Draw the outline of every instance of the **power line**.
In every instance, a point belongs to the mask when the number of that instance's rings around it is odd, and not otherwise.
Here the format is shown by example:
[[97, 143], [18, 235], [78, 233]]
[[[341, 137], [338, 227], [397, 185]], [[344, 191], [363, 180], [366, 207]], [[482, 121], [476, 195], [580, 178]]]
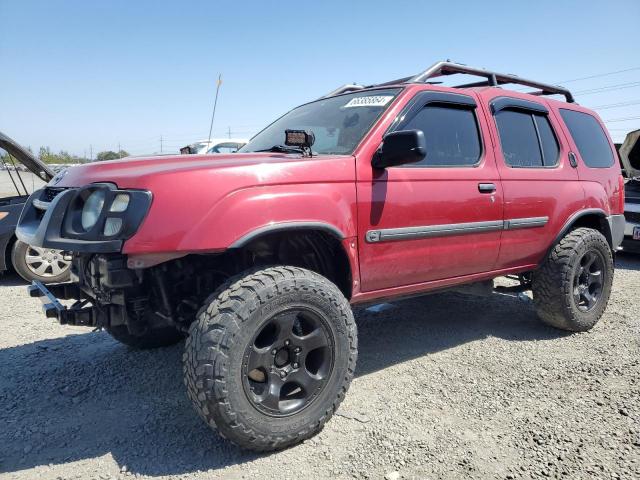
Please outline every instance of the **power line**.
[[640, 82], [626, 82], [628, 83], [617, 84], [590, 89], [579, 91], [572, 92], [575, 94], [586, 95], [590, 94], [605, 92], [618, 90], [640, 86]]
[[640, 100], [630, 100], [632, 101], [628, 101], [617, 103], [603, 105], [591, 107], [589, 107], [595, 110], [601, 110], [629, 106], [634, 105], [638, 105], [640, 104]]
[[556, 83], [560, 84], [565, 83], [569, 83], [579, 81], [607, 76], [631, 71], [640, 70], [640, 67], [632, 67], [632, 68], [596, 74], [584, 77], [565, 80]]
[[620, 122], [627, 121], [636, 120], [640, 119], [640, 116], [633, 116], [629, 117], [624, 117], [606, 120], [603, 122], [607, 123]]

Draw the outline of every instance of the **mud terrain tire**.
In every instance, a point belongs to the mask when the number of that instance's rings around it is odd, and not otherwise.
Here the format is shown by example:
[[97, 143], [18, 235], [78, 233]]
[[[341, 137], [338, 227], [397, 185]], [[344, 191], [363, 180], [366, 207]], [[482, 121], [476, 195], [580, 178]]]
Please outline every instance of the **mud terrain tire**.
[[[357, 331], [350, 305], [339, 289], [327, 279], [311, 271], [294, 267], [274, 267], [243, 274], [230, 280], [207, 299], [196, 320], [191, 326], [183, 358], [185, 385], [196, 410], [209, 426], [240, 447], [257, 451], [279, 450], [301, 442], [319, 432], [336, 410], [344, 397], [354, 374], [357, 356]], [[320, 359], [320, 365], [330, 365], [309, 388], [300, 388], [300, 400], [291, 400], [283, 393], [289, 381], [296, 382], [295, 378], [311, 376], [311, 357]], [[274, 355], [274, 364], [262, 370], [250, 370], [253, 356], [270, 361], [269, 352]], [[259, 382], [254, 382], [256, 371], [263, 384], [263, 397], [275, 399], [268, 403], [260, 404], [255, 389]], [[321, 347], [305, 344], [306, 339], [320, 336], [324, 339]], [[272, 387], [287, 368], [291, 374], [271, 393]], [[302, 352], [299, 360], [289, 360], [289, 349]], [[300, 331], [302, 323], [312, 318], [316, 323], [309, 321], [309, 333]], [[299, 407], [282, 413], [291, 403]], [[284, 351], [282, 363], [276, 362]]]
[[613, 259], [611, 249], [606, 239], [599, 231], [588, 228], [577, 228], [566, 235], [552, 250], [540, 268], [533, 273], [532, 286], [534, 303], [538, 316], [547, 324], [560, 329], [577, 332], [591, 330], [599, 320], [604, 312], [610, 296], [614, 271]]

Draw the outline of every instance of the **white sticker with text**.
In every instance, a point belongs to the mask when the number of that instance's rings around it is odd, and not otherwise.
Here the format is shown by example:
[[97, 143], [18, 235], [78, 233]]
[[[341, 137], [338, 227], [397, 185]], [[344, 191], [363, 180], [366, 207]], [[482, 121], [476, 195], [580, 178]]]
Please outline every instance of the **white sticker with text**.
[[376, 96], [368, 96], [358, 97], [354, 98], [347, 103], [343, 108], [361, 107], [382, 107], [386, 105], [393, 99], [393, 96], [385, 95], [380, 95]]

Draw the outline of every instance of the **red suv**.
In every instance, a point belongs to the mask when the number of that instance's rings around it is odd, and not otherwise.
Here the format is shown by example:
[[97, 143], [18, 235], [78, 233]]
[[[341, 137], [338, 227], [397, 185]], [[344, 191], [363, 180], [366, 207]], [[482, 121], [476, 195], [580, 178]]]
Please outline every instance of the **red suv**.
[[[442, 61], [418, 75], [373, 86], [347, 85], [320, 99], [295, 108], [265, 128], [235, 155], [160, 157], [96, 163], [77, 167], [30, 197], [22, 213], [16, 235], [29, 244], [73, 252], [72, 284], [30, 286], [31, 295], [43, 299], [46, 316], [65, 324], [101, 327], [122, 343], [142, 349], [172, 344], [185, 337], [184, 372], [187, 391], [201, 417], [228, 439], [251, 450], [275, 450], [295, 444], [319, 431], [344, 397], [356, 367], [357, 331], [350, 305], [424, 293], [467, 284], [492, 285], [493, 278], [514, 273], [520, 280], [519, 291], [531, 289], [540, 320], [562, 329], [581, 332], [592, 328], [603, 314], [610, 295], [614, 270], [613, 255], [624, 235], [624, 185], [613, 144], [596, 113], [575, 104], [570, 92], [560, 87]], [[436, 86], [430, 79], [452, 74], [474, 75], [482, 80], [453, 87]], [[529, 94], [502, 89], [502, 84], [519, 84], [537, 89]], [[74, 306], [64, 307], [57, 299], [76, 299]], [[550, 100], [550, 95], [563, 95], [567, 101]]]

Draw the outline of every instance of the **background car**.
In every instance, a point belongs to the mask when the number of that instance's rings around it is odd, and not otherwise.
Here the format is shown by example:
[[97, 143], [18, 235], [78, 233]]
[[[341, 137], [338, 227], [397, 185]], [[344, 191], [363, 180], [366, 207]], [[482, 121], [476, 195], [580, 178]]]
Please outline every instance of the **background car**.
[[620, 160], [623, 166], [623, 171], [627, 178], [625, 185], [625, 206], [624, 213], [626, 221], [624, 240], [622, 246], [624, 250], [631, 251], [640, 252], [640, 129], [628, 133], [624, 142], [619, 149]]
[[186, 154], [195, 154], [228, 153], [234, 153], [247, 143], [248, 143], [248, 139], [241, 139], [224, 138], [220, 139], [204, 140], [196, 142], [181, 148], [179, 153]]
[[0, 272], [13, 268], [21, 277], [28, 281], [36, 280], [46, 283], [56, 283], [68, 280], [71, 257], [62, 251], [30, 246], [18, 240], [15, 235], [15, 227], [24, 204], [30, 193], [39, 188], [54, 178], [54, 171], [39, 160], [30, 152], [5, 135], [0, 132], [0, 163], [2, 170], [0, 174]]

